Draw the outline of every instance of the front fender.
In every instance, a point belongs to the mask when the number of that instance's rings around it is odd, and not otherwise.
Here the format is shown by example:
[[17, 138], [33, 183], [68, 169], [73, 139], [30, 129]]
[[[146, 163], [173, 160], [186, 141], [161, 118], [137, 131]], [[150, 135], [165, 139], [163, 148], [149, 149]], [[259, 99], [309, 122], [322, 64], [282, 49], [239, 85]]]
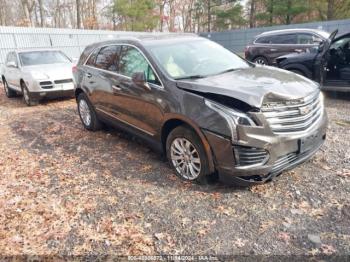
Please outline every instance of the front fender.
[[287, 70], [291, 70], [295, 69], [301, 71], [307, 78], [312, 79], [312, 72], [305, 66], [301, 64], [295, 63], [291, 63], [293, 64], [289, 64], [282, 67], [283, 69]]

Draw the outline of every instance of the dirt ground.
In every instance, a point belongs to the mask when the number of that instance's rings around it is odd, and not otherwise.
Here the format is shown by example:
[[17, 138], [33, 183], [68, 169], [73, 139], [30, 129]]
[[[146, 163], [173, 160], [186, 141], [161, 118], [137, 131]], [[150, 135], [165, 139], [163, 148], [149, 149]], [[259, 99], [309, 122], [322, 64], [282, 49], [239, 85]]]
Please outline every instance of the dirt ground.
[[94, 133], [84, 130], [78, 116], [74, 99], [48, 101], [34, 107], [26, 107], [20, 98], [7, 99], [0, 85], [0, 255], [32, 254], [43, 255], [120, 254], [124, 255], [155, 254], [194, 254], [198, 255], [261, 254], [287, 255], [350, 254], [350, 94], [327, 94], [326, 105], [330, 121], [327, 141], [313, 159], [289, 172], [285, 172], [270, 183], [245, 189], [228, 187], [219, 183], [204, 186], [184, 182], [178, 179], [163, 158], [150, 150], [143, 142], [117, 130], [107, 129]]

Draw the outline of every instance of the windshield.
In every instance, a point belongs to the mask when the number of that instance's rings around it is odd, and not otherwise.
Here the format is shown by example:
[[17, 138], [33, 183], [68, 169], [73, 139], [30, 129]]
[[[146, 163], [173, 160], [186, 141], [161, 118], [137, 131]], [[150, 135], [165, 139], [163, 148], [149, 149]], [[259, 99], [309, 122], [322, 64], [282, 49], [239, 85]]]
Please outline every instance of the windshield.
[[58, 51], [34, 51], [32, 52], [24, 52], [19, 54], [19, 57], [23, 66], [28, 66], [37, 65], [48, 64], [65, 63], [69, 63], [71, 62], [68, 57], [63, 54], [62, 52]]
[[223, 47], [211, 41], [199, 39], [194, 41], [181, 42], [164, 45], [159, 44], [146, 47], [147, 48], [166, 72], [174, 79], [179, 79], [195, 77], [204, 77], [242, 68], [246, 68], [250, 66], [246, 61]]

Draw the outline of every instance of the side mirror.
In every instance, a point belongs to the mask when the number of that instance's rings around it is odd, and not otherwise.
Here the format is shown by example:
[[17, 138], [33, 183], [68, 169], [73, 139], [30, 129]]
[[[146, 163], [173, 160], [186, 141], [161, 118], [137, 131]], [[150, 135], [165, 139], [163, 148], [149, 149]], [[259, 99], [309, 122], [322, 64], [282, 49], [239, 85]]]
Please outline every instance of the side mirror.
[[11, 61], [7, 62], [6, 66], [8, 67], [17, 68], [17, 64], [15, 62]]
[[321, 42], [319, 46], [317, 51], [320, 53], [323, 52], [324, 48], [324, 42]]
[[144, 72], [137, 72], [133, 73], [131, 78], [132, 78], [133, 83], [138, 86], [142, 87], [147, 90], [151, 90], [151, 89], [148, 83], [147, 84], [146, 76]]

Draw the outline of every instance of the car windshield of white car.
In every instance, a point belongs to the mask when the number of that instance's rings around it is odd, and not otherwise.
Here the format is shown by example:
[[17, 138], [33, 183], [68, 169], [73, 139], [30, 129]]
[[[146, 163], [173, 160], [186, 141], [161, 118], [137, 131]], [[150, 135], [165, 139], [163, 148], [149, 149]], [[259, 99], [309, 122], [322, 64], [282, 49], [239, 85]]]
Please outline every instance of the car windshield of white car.
[[61, 52], [59, 51], [34, 51], [32, 52], [24, 52], [19, 54], [19, 56], [22, 66], [28, 66], [37, 65], [48, 64], [67, 63], [71, 63], [70, 59]]

